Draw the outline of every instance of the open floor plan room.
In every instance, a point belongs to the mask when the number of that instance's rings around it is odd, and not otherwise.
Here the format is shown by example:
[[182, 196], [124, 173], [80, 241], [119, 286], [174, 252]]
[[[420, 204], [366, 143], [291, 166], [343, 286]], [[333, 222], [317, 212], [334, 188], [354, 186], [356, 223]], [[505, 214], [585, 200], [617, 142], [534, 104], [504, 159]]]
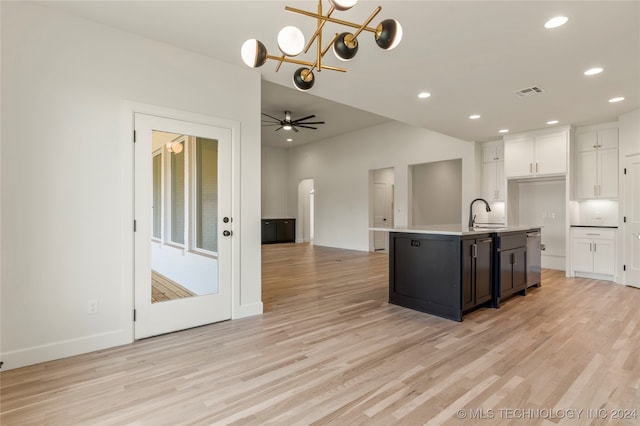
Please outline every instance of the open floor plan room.
[[503, 302], [499, 309], [484, 308], [466, 315], [462, 323], [388, 304], [388, 255], [297, 244], [263, 245], [263, 315], [219, 323], [139, 341], [111, 349], [1, 372], [1, 425], [75, 425], [278, 424], [287, 425], [328, 424], [351, 425], [477, 424], [482, 417], [493, 424], [637, 424], [640, 396], [640, 326], [637, 315], [640, 304], [640, 290], [598, 280], [565, 277], [562, 271], [543, 270], [542, 287]]

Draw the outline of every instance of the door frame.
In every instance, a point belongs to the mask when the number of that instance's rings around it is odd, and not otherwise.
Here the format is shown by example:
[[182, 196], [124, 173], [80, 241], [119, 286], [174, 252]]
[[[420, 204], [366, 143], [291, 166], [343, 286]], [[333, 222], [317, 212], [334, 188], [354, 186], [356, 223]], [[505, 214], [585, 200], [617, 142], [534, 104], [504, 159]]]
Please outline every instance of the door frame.
[[128, 174], [131, 191], [128, 195], [129, 214], [123, 214], [123, 226], [131, 232], [127, 251], [122, 254], [130, 257], [122, 261], [129, 264], [129, 283], [123, 295], [123, 306], [122, 321], [123, 327], [129, 330], [131, 341], [135, 340], [134, 313], [134, 303], [135, 243], [135, 235], [133, 228], [135, 211], [134, 194], [135, 177], [134, 168], [135, 161], [134, 152], [134, 137], [135, 123], [134, 119], [136, 113], [159, 116], [164, 118], [224, 128], [231, 131], [231, 173], [232, 177], [231, 190], [231, 216], [233, 220], [234, 237], [231, 243], [231, 319], [237, 318], [241, 315], [240, 311], [241, 297], [240, 288], [241, 242], [240, 189], [240, 164], [241, 154], [240, 122], [218, 117], [132, 101], [124, 101], [122, 111], [123, 128], [126, 133], [125, 140], [131, 141], [129, 153]]

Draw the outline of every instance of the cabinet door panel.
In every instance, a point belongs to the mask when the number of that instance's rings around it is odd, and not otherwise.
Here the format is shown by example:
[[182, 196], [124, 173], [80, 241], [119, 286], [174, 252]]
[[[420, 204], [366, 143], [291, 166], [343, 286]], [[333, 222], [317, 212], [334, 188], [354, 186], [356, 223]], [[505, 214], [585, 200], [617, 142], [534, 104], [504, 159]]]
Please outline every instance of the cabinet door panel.
[[513, 290], [522, 290], [526, 288], [526, 248], [522, 247], [514, 250], [513, 276]]
[[592, 240], [580, 238], [574, 238], [572, 244], [572, 261], [573, 265], [572, 268], [574, 271], [593, 272], [593, 267]]
[[505, 167], [504, 172], [507, 177], [529, 176], [533, 175], [532, 165], [533, 159], [533, 136], [523, 136], [505, 141], [504, 148], [504, 163]]
[[567, 132], [556, 133], [544, 135], [539, 135], [535, 137], [535, 171], [537, 175], [560, 174], [566, 173], [567, 167]]
[[576, 134], [576, 150], [579, 152], [593, 150], [597, 148], [598, 143], [597, 132], [595, 131], [588, 131], [590, 132], [580, 133]]
[[598, 185], [598, 196], [601, 198], [618, 198], [618, 149], [598, 150]]
[[473, 286], [474, 264], [472, 253], [472, 247], [475, 240], [462, 240], [462, 276], [463, 298], [462, 305], [464, 310], [465, 309], [473, 307], [475, 299]]
[[594, 240], [593, 243], [593, 272], [599, 274], [614, 275], [614, 242], [611, 240]]
[[499, 253], [500, 259], [500, 294], [497, 296], [501, 296], [504, 294], [509, 294], [513, 287], [512, 266], [512, 262], [513, 250], [509, 250], [507, 251], [503, 251]]
[[497, 162], [493, 162], [489, 163], [483, 163], [483, 192], [484, 198], [490, 201], [496, 200], [496, 182]]
[[594, 198], [597, 193], [597, 162], [598, 154], [595, 150], [585, 151], [577, 153], [576, 175], [577, 177], [575, 185], [576, 185], [577, 198]]
[[618, 148], [618, 128], [612, 128], [610, 129], [606, 129], [598, 131], [597, 133], [598, 149], [607, 149]]
[[492, 256], [493, 246], [492, 239], [477, 240], [477, 250], [475, 278], [475, 303], [478, 304], [484, 303], [490, 300], [492, 296]]

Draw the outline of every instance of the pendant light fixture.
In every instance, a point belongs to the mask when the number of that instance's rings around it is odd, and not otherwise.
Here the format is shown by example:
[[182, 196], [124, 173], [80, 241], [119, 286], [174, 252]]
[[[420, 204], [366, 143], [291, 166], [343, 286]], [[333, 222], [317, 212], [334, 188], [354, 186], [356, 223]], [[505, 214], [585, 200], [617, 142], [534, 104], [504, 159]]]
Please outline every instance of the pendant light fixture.
[[[270, 55], [263, 43], [256, 39], [248, 39], [241, 47], [241, 57], [247, 66], [255, 68], [264, 65], [268, 59], [277, 61], [276, 73], [284, 62], [303, 65], [293, 73], [293, 84], [298, 90], [307, 91], [313, 87], [315, 80], [314, 72], [320, 72], [325, 69], [343, 72], [347, 72], [345, 68], [327, 65], [322, 62], [327, 51], [331, 48], [338, 59], [342, 61], [348, 61], [354, 58], [358, 51], [358, 37], [364, 31], [373, 33], [376, 44], [384, 50], [392, 50], [400, 43], [402, 36], [402, 28], [397, 20], [391, 19], [385, 19], [375, 27], [368, 27], [371, 22], [382, 9], [379, 5], [362, 24], [342, 20], [331, 17], [334, 11], [344, 11], [350, 9], [356, 4], [358, 0], [329, 0], [330, 7], [326, 14], [323, 14], [322, 0], [318, 0], [317, 13], [286, 6], [285, 10], [313, 18], [317, 20], [317, 28], [306, 45], [303, 34], [298, 28], [291, 26], [286, 26], [279, 32], [277, 37], [278, 47], [282, 55], [278, 56]], [[323, 30], [327, 22], [353, 28], [353, 32], [336, 33], [327, 45], [323, 47]], [[305, 61], [292, 58], [303, 53], [308, 53], [314, 42], [317, 46], [314, 61]]]

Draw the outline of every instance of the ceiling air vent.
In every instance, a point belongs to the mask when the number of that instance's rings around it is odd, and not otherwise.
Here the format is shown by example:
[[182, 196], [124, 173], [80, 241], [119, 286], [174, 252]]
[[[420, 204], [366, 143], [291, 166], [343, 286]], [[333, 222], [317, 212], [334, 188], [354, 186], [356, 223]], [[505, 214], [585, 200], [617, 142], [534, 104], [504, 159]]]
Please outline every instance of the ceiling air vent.
[[521, 89], [514, 92], [517, 96], [522, 97], [527, 97], [541, 93], [545, 92], [544, 91], [541, 87], [537, 86], [532, 86], [525, 88]]

